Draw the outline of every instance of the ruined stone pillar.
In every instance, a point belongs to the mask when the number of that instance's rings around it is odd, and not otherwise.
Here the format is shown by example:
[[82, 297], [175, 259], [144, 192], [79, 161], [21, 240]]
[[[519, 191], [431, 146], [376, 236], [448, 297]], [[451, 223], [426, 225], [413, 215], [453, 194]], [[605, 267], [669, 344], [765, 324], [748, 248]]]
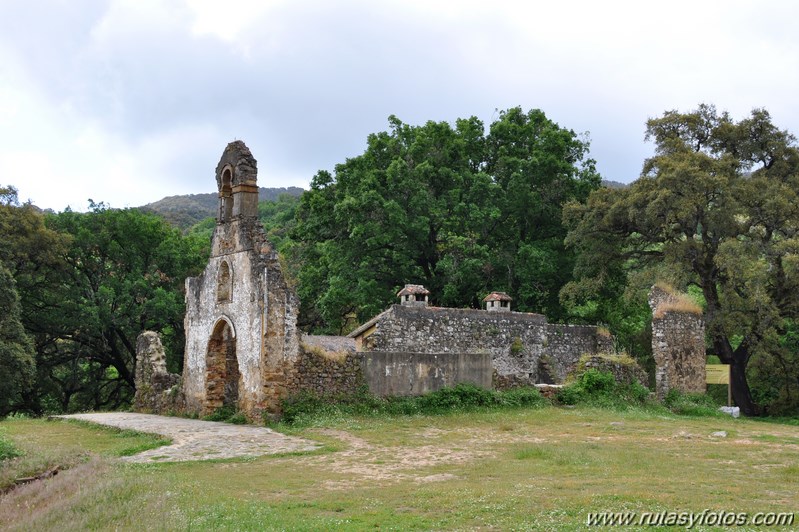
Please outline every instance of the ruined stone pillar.
[[653, 312], [652, 325], [652, 347], [653, 357], [656, 363], [656, 394], [661, 401], [671, 388], [686, 393], [706, 393], [706, 378], [705, 327], [701, 309], [685, 295], [674, 292], [671, 288], [665, 285], [654, 285], [649, 293], [649, 305]]

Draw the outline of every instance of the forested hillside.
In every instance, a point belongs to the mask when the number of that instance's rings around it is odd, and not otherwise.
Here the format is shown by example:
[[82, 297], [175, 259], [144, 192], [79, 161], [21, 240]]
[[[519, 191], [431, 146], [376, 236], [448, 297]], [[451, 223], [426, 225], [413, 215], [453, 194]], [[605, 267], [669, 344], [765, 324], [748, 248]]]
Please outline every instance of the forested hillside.
[[[193, 194], [169, 196], [157, 201], [140, 207], [142, 211], [158, 214], [174, 226], [184, 230], [207, 218], [216, 216], [216, 211], [218, 204], [218, 193], [206, 193], [204, 194]], [[305, 190], [298, 187], [289, 187], [269, 188], [259, 187], [259, 201], [276, 201], [280, 195], [285, 194], [293, 196], [300, 196]]]

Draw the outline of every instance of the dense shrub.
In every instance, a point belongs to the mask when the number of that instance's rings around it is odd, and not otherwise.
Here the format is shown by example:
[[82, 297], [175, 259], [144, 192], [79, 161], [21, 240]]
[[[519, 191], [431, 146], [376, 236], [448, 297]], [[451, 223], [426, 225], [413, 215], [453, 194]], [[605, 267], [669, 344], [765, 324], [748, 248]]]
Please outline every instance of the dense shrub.
[[689, 393], [683, 393], [675, 389], [671, 389], [664, 399], [664, 406], [676, 414], [696, 416], [719, 416], [724, 415], [719, 410], [719, 405], [714, 398], [707, 394]]
[[203, 418], [204, 421], [229, 421], [234, 417], [238, 415], [238, 413], [235, 408], [229, 405], [225, 405], [218, 408], [212, 413], [208, 415]]
[[612, 374], [594, 369], [588, 369], [574, 382], [561, 389], [557, 395], [557, 400], [560, 404], [569, 405], [586, 404], [594, 406], [620, 408], [642, 405], [646, 403], [650, 394], [647, 388], [636, 382], [628, 384], [616, 382]]
[[0, 431], [0, 462], [8, 459], [17, 457], [22, 455], [21, 451]]
[[437, 414], [455, 411], [469, 411], [492, 408], [506, 408], [544, 405], [547, 401], [536, 388], [518, 388], [506, 391], [494, 391], [483, 389], [472, 384], [462, 383], [453, 387], [449, 387], [417, 397], [377, 397], [369, 393], [365, 386], [354, 394], [346, 396], [322, 396], [308, 392], [302, 392], [286, 398], [282, 403], [282, 421], [291, 424], [304, 424], [323, 417], [350, 415], [382, 415], [397, 416], [406, 415]]

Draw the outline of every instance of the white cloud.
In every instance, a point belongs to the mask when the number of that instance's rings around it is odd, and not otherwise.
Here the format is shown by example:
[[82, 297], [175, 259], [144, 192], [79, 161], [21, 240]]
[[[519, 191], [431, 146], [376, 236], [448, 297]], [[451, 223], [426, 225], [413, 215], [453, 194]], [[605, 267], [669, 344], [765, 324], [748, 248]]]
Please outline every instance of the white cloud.
[[603, 2], [439, 1], [415, 0], [322, 2], [182, 0], [111, 0], [81, 4], [46, 0], [39, 3], [0, 3], [0, 182], [13, 184], [43, 207], [84, 209], [88, 197], [118, 206], [137, 205], [171, 194], [212, 191], [215, 162], [228, 141], [243, 138], [259, 161], [263, 186], [304, 185], [315, 172], [360, 153], [369, 133], [386, 128], [386, 117], [392, 113], [411, 123], [476, 115], [489, 124], [497, 107], [540, 108], [565, 128], [591, 132], [592, 155], [607, 178], [628, 181], [635, 177], [650, 149], [643, 142], [644, 120], [673, 108], [687, 110], [707, 101], [740, 117], [754, 107], [768, 107], [778, 125], [799, 133], [799, 112], [793, 103], [799, 86], [799, 37], [793, 28], [799, 6], [790, 2]]

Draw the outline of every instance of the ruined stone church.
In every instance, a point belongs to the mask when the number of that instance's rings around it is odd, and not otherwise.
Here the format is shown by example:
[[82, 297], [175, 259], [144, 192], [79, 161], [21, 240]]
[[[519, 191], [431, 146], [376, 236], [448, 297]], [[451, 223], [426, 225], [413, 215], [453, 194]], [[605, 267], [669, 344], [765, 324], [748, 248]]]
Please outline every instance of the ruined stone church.
[[257, 412], [265, 409], [280, 395], [286, 366], [296, 359], [299, 348], [296, 322], [299, 303], [294, 291], [286, 282], [276, 252], [267, 241], [258, 217], [257, 162], [243, 142], [237, 140], [227, 146], [216, 168], [216, 179], [219, 195], [217, 222], [212, 238], [211, 255], [205, 270], [199, 277], [186, 279], [186, 347], [184, 359], [183, 381], [186, 409], [192, 412], [207, 414], [223, 406], [230, 406], [246, 412]]
[[[345, 337], [303, 335], [297, 330], [298, 296], [283, 273], [277, 252], [267, 240], [258, 218], [257, 162], [242, 141], [234, 141], [224, 151], [215, 171], [219, 202], [209, 261], [201, 276], [186, 279], [185, 351], [182, 376], [167, 374], [157, 333], [145, 333], [138, 339], [136, 409], [158, 413], [183, 412], [205, 416], [223, 407], [245, 413], [250, 420], [279, 413], [281, 399], [304, 390], [319, 394], [348, 394], [365, 387], [377, 395], [416, 395], [467, 381], [489, 389], [564, 382], [583, 358], [613, 351], [613, 339], [606, 330], [593, 326], [550, 324], [544, 315], [511, 311], [512, 297], [499, 291], [485, 297], [485, 309], [459, 309], [430, 306], [430, 292], [422, 286], [410, 284], [398, 291], [399, 304], [395, 304]], [[655, 357], [664, 368], [658, 371], [658, 395], [689, 380], [691, 392], [700, 387], [696, 369], [704, 362], [703, 323], [695, 317], [679, 317], [675, 305], [656, 312]], [[673, 349], [687, 333], [692, 337], [686, 348]]]

